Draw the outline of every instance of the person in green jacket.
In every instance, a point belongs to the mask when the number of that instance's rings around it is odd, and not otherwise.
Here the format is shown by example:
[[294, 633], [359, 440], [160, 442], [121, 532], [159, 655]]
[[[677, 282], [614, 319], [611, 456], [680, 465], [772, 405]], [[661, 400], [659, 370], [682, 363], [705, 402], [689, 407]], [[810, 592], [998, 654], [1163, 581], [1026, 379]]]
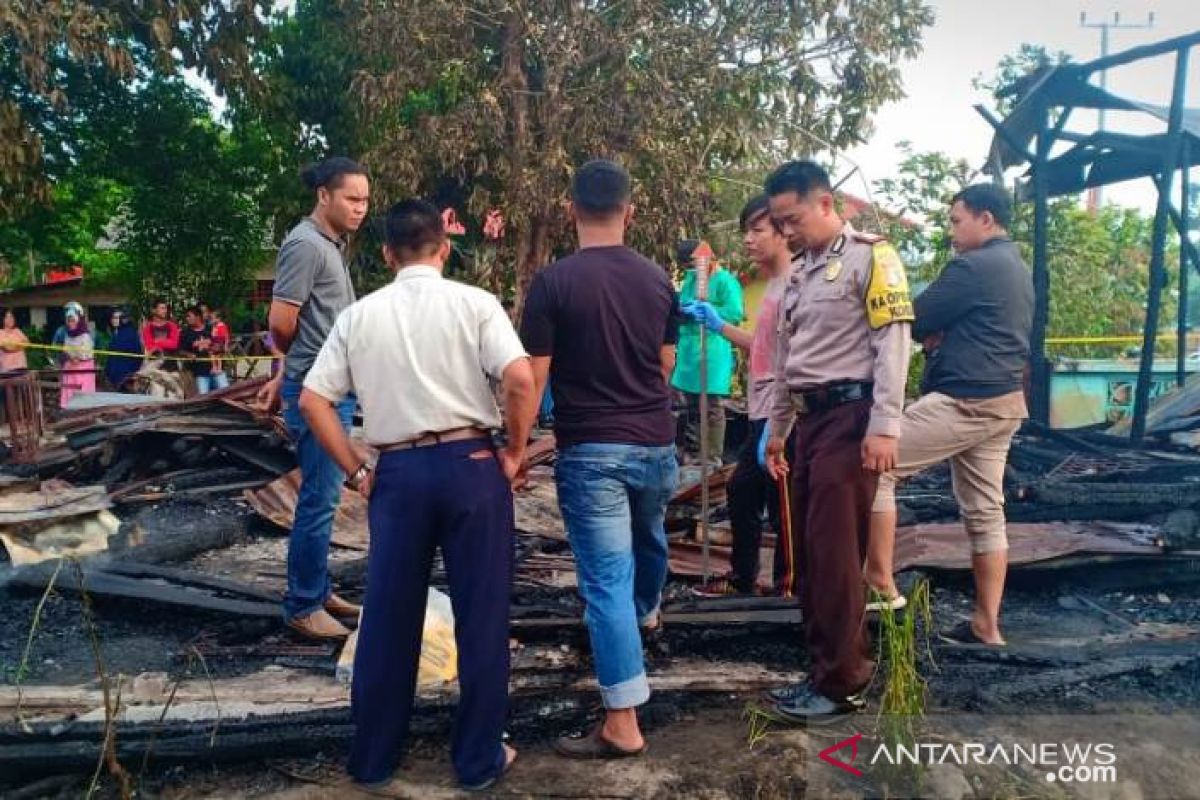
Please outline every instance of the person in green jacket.
[[[709, 397], [708, 429], [709, 435], [709, 458], [719, 463], [723, 460], [726, 421], [724, 401], [730, 394], [735, 364], [733, 346], [727, 338], [710, 334], [707, 338], [707, 390]], [[689, 444], [695, 442], [695, 452], [699, 453], [699, 397], [701, 389], [700, 372], [700, 323], [685, 314], [680, 330], [676, 367], [670, 384], [684, 394], [687, 410], [686, 425]], [[707, 300], [725, 322], [735, 326], [744, 319], [742, 289], [736, 277], [721, 267], [715, 258], [710, 261]], [[696, 271], [692, 255], [701, 242], [684, 239], [677, 247], [677, 257], [680, 264], [690, 267], [685, 276], [680, 295], [681, 307], [696, 302]]]

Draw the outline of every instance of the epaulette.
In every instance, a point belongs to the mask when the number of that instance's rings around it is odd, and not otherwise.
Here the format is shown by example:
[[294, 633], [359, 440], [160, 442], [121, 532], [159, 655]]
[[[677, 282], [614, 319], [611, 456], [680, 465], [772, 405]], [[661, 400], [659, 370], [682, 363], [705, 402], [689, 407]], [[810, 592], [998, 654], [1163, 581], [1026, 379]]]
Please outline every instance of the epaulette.
[[855, 241], [871, 244], [875, 244], [880, 242], [885, 241], [886, 237], [878, 234], [855, 230], [852, 234]]

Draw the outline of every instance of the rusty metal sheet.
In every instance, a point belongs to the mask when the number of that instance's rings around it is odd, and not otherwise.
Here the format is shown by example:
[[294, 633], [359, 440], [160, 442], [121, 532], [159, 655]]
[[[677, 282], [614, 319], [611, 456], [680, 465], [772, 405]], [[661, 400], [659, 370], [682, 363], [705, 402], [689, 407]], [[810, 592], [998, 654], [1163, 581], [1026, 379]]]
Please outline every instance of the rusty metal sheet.
[[[1049, 562], [1069, 556], [1108, 555], [1148, 556], [1161, 555], [1165, 550], [1155, 542], [1155, 529], [1145, 525], [1104, 522], [1052, 522], [1048, 523], [1012, 523], [1007, 526], [1009, 544], [1008, 559], [1012, 566]], [[900, 527], [897, 532], [895, 555], [896, 570], [918, 567], [929, 567], [956, 570], [970, 570], [970, 551], [967, 535], [961, 523], [943, 523]]]
[[[736, 468], [736, 464], [728, 464], [708, 474], [708, 481], [710, 496], [710, 505], [715, 506], [724, 502], [726, 484]], [[670, 501], [669, 505], [690, 504], [699, 505], [701, 497], [701, 481], [697, 478], [680, 487]], [[683, 472], [687, 473], [687, 467]]]
[[[1010, 523], [1008, 529], [1010, 566], [1045, 565], [1070, 557], [1109, 556], [1158, 556], [1165, 552], [1156, 542], [1157, 534], [1154, 528], [1145, 525], [1102, 522], [1054, 522], [1050, 523]], [[961, 522], [900, 527], [897, 532], [894, 568], [901, 570], [919, 567], [964, 570], [971, 569], [969, 543]], [[697, 577], [704, 573], [700, 543], [685, 540], [670, 542], [670, 572], [675, 575]], [[710, 544], [710, 574], [721, 575], [730, 569], [731, 548]], [[763, 546], [761, 554], [759, 584], [766, 586], [772, 583], [773, 547]]]
[[556, 440], [553, 434], [547, 434], [533, 441], [527, 448], [525, 460], [528, 467], [543, 465], [553, 462], [556, 456]]
[[526, 488], [516, 495], [514, 504], [515, 518], [515, 526], [520, 532], [562, 541], [567, 539], [557, 500], [556, 487], [551, 467], [533, 467], [529, 472]]
[[[259, 489], [245, 491], [244, 496], [253, 509], [260, 515], [279, 526], [290, 530], [293, 524], [300, 482], [300, 470], [292, 471]], [[335, 516], [331, 543], [350, 549], [364, 551], [368, 549], [369, 538], [367, 512], [367, 502], [359, 493], [343, 488], [340, 502]]]

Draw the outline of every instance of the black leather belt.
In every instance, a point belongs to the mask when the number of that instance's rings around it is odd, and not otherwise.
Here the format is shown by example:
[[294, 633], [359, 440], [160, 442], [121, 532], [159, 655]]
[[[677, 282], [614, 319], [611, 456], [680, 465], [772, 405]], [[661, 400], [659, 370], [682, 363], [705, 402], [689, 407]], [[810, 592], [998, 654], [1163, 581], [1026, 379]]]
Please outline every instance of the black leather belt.
[[872, 398], [873, 382], [867, 381], [858, 381], [832, 384], [812, 389], [792, 392], [793, 403], [800, 413], [811, 413], [830, 409], [846, 403]]

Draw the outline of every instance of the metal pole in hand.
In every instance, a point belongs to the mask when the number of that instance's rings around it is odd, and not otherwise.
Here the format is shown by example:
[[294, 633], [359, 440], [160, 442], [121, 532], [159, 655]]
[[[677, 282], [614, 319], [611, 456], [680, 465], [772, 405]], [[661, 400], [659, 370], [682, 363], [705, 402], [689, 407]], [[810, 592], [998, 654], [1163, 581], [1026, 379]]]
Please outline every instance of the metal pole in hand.
[[[708, 376], [707, 353], [707, 325], [701, 322], [699, 331], [700, 355], [699, 375], [700, 387], [699, 398], [701, 478], [701, 513], [702, 565], [703, 581], [707, 583], [711, 578], [710, 559], [709, 524], [710, 504], [709, 481], [709, 446], [708, 410], [709, 402], [707, 384]], [[698, 301], [708, 301], [708, 270], [714, 253], [706, 242], [702, 241], [697, 247], [693, 254], [696, 278], [696, 297]]]

